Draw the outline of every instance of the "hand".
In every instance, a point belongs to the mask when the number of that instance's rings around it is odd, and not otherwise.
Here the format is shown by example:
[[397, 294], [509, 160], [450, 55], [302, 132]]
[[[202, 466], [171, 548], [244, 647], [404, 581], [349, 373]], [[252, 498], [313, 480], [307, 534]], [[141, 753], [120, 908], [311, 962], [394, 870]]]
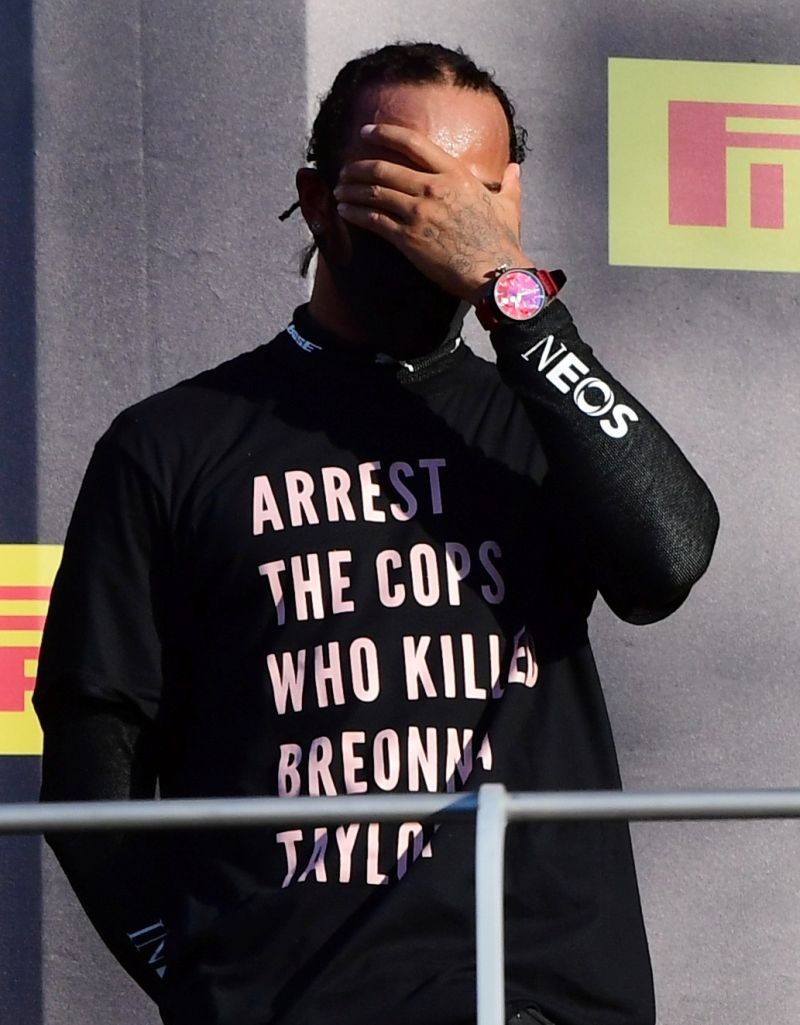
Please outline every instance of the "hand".
[[360, 159], [344, 165], [334, 192], [339, 215], [347, 222], [374, 232], [396, 246], [421, 272], [452, 294], [476, 304], [497, 266], [533, 266], [533, 262], [523, 254], [519, 238], [520, 206], [519, 164], [511, 163], [506, 168], [499, 192], [492, 192], [459, 161], [422, 134], [401, 126], [382, 123], [361, 128], [362, 139], [398, 153], [416, 165], [411, 167], [385, 159]]

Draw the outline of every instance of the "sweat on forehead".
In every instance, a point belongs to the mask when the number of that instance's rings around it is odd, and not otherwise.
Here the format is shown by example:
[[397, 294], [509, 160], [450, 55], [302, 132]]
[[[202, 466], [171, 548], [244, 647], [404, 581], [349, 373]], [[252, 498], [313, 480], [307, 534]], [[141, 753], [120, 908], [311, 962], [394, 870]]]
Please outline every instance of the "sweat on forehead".
[[401, 125], [425, 135], [452, 156], [462, 158], [478, 150], [499, 152], [507, 161], [510, 147], [508, 123], [501, 105], [492, 93], [442, 83], [420, 84], [387, 84], [371, 85], [363, 89], [354, 101], [345, 151], [347, 157], [373, 155], [366, 152], [368, 145], [358, 136], [361, 126], [368, 123], [389, 123]]

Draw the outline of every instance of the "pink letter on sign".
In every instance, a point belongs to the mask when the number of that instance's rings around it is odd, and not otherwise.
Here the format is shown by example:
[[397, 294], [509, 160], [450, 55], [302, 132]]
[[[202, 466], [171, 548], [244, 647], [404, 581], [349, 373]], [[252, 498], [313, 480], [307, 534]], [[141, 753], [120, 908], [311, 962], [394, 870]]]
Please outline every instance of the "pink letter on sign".
[[23, 711], [25, 706], [25, 692], [33, 690], [34, 678], [31, 664], [38, 658], [39, 646], [8, 644], [8, 633], [20, 631], [33, 635], [30, 639], [36, 640], [40, 635], [44, 625], [44, 614], [16, 615], [3, 613], [4, 601], [36, 600], [44, 602], [50, 598], [50, 587], [30, 587], [2, 585], [0, 589], [0, 711]]
[[[672, 225], [727, 226], [727, 170], [726, 155], [729, 148], [761, 148], [800, 150], [800, 105], [726, 103], [689, 101], [669, 101], [669, 220]], [[751, 226], [756, 227], [784, 227], [783, 169], [781, 165], [755, 164], [751, 171]], [[729, 131], [726, 119], [733, 118], [797, 120], [798, 134], [782, 134], [774, 132]]]
[[783, 166], [779, 164], [753, 164], [751, 168], [751, 226], [755, 228], [763, 228], [784, 229], [784, 203]]

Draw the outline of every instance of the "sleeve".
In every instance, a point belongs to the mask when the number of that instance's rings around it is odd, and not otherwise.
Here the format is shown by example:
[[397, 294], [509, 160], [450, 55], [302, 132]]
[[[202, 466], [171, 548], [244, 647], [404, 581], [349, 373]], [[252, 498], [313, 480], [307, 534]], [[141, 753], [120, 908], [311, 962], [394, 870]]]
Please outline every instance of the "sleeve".
[[[44, 732], [42, 801], [154, 798], [158, 768], [158, 714], [162, 683], [165, 588], [170, 576], [166, 502], [140, 464], [119, 441], [115, 426], [95, 447], [71, 520], [45, 626], [33, 702]], [[162, 874], [159, 835], [149, 832], [119, 833], [87, 832], [46, 836], [91, 921], [120, 963], [155, 1000], [163, 980], [166, 930], [162, 916]]]
[[601, 364], [581, 338], [564, 304], [556, 300], [529, 323], [502, 325], [491, 332], [500, 375], [518, 393], [539, 436], [549, 466], [545, 486], [555, 519], [571, 539], [582, 574], [601, 594], [618, 617], [633, 623], [653, 622], [676, 610], [708, 566], [719, 527], [718, 511], [711, 492], [663, 427]]
[[157, 713], [162, 687], [162, 629], [161, 616], [168, 577], [169, 549], [163, 497], [137, 461], [115, 439], [113, 428], [95, 448], [86, 472], [67, 533], [61, 565], [55, 580], [43, 636], [33, 703], [45, 727], [50, 710], [58, 708], [64, 699], [80, 695], [122, 703], [152, 719]]
[[[48, 833], [46, 839], [60, 863], [87, 916], [116, 959], [150, 997], [158, 1002], [166, 968], [167, 929], [162, 912], [164, 903], [161, 843], [157, 832]], [[44, 741], [41, 799], [45, 801], [73, 801], [146, 799], [154, 797], [157, 769], [157, 745], [153, 723], [120, 705], [78, 697], [48, 722]]]

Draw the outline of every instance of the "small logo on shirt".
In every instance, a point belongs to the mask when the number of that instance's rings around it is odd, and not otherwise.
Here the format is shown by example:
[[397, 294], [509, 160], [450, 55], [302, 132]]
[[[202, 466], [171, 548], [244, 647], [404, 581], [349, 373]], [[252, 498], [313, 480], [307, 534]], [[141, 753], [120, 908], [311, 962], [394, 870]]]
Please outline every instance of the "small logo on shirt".
[[147, 959], [147, 963], [162, 980], [166, 972], [165, 953], [165, 948], [168, 932], [162, 919], [127, 935], [135, 949]]
[[310, 341], [304, 337], [298, 332], [293, 323], [290, 323], [287, 328], [287, 332], [299, 348], [306, 352], [310, 352], [320, 351], [322, 347]]

